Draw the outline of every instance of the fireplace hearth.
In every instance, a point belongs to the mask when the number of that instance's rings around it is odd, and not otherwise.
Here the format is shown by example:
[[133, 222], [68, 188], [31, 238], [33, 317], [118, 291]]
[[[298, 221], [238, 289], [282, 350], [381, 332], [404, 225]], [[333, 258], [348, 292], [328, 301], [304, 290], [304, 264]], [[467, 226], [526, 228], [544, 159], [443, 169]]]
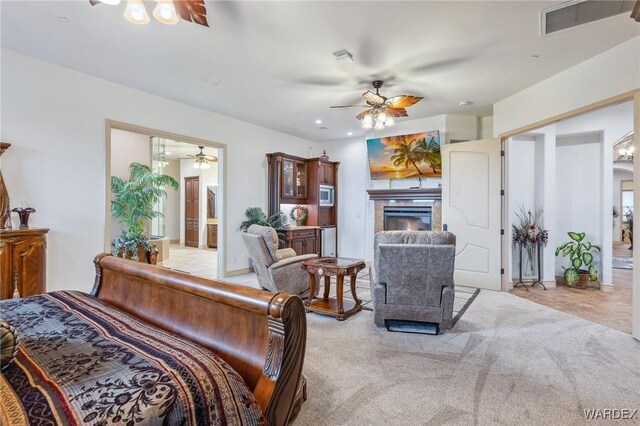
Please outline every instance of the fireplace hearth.
[[428, 231], [432, 230], [432, 206], [398, 206], [385, 206], [383, 213], [383, 230], [413, 230]]

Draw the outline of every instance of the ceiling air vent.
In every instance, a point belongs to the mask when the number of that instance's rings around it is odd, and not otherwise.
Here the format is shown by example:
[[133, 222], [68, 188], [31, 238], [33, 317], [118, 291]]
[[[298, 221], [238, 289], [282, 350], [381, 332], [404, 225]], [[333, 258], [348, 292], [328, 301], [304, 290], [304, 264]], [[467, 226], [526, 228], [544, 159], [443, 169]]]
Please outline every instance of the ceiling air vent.
[[578, 0], [568, 2], [543, 11], [541, 19], [543, 36], [571, 28], [588, 23], [600, 20], [624, 13], [629, 13], [633, 8], [635, 1], [624, 1], [610, 0], [606, 1], [598, 0]]

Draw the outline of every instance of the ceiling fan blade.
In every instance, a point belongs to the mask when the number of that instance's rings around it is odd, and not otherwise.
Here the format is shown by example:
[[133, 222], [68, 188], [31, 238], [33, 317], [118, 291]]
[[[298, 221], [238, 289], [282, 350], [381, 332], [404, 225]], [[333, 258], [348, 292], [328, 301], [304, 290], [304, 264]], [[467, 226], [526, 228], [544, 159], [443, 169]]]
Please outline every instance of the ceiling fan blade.
[[204, 0], [183, 0], [173, 2], [179, 16], [184, 20], [207, 27], [209, 27], [207, 20], [207, 14], [205, 2]]
[[330, 108], [350, 108], [355, 107], [357, 108], [362, 107], [367, 108], [370, 106], [368, 105], [361, 104], [357, 104], [355, 105], [348, 105], [334, 106], [330, 106]]
[[638, 2], [637, 0], [632, 10], [632, 12], [630, 16], [633, 19], [637, 22], [640, 22], [640, 0]]
[[213, 161], [214, 162], [218, 161], [218, 157], [214, 156], [204, 156], [203, 158], [209, 161]]
[[385, 99], [381, 96], [369, 90], [362, 95], [367, 102], [373, 105], [379, 105], [385, 102]]
[[405, 108], [413, 105], [423, 99], [423, 97], [420, 97], [408, 95], [399, 95], [388, 99], [387, 102], [388, 105], [393, 108]]
[[362, 112], [356, 116], [356, 119], [361, 120], [365, 117], [364, 116], [370, 112], [370, 110], [367, 110]]
[[407, 117], [408, 115], [405, 109], [403, 108], [390, 107], [386, 109], [386, 111], [387, 115], [393, 117]]

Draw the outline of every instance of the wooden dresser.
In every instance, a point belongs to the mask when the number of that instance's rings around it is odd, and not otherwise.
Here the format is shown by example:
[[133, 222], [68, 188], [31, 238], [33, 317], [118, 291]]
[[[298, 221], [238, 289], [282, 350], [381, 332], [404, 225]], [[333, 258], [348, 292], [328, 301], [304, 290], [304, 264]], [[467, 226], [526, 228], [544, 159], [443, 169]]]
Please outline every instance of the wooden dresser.
[[46, 292], [46, 248], [47, 244], [46, 235], [49, 229], [19, 229], [15, 230], [0, 230], [0, 299], [11, 299], [16, 289], [20, 297], [26, 297]]

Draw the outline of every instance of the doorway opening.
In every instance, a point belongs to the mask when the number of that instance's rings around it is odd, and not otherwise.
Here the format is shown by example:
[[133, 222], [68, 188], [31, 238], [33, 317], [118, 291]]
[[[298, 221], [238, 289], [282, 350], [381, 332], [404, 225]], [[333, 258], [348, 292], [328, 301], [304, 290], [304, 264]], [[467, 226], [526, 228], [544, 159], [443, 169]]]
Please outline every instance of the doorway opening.
[[[107, 129], [107, 163], [107, 186], [112, 176], [117, 176], [128, 181], [130, 164], [134, 162], [149, 165], [155, 173], [171, 176], [178, 184], [178, 190], [165, 188], [166, 195], [154, 205], [154, 210], [161, 213], [146, 224], [146, 233], [152, 243], [158, 250], [158, 266], [215, 279], [224, 276], [224, 269], [218, 266], [224, 264], [222, 237], [224, 188], [223, 181], [223, 145], [119, 123], [107, 122]], [[110, 251], [111, 241], [122, 233], [122, 227], [107, 210], [106, 250]], [[111, 192], [108, 185], [107, 190], [107, 206], [111, 201]]]
[[[539, 259], [535, 248], [525, 246], [523, 250], [532, 254], [521, 256], [519, 245], [506, 249], [506, 273], [511, 285], [523, 281], [526, 285], [511, 289], [512, 294], [549, 306], [628, 333], [632, 332], [632, 252], [629, 248], [630, 226], [633, 222], [625, 219], [633, 217], [633, 152], [634, 102], [627, 101], [563, 119], [539, 128], [509, 137], [506, 141], [508, 156], [508, 192], [505, 215], [506, 229], [514, 232], [513, 226], [520, 227], [521, 217], [541, 210], [540, 228], [548, 231], [548, 244], [541, 247]], [[532, 284], [538, 280], [538, 273], [545, 288]]]

